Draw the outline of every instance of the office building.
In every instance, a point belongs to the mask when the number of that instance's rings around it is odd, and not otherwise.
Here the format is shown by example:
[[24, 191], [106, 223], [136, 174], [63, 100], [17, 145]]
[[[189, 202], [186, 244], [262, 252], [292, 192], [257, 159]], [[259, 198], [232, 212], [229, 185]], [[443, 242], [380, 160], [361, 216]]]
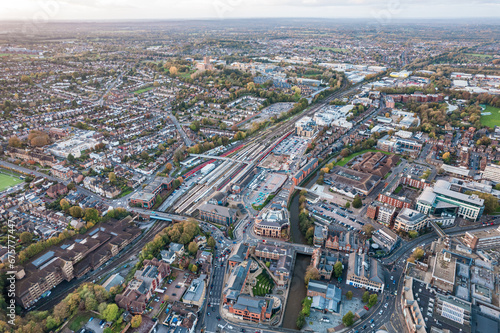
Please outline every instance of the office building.
[[500, 227], [494, 229], [489, 229], [473, 231], [467, 231], [462, 239], [464, 244], [470, 248], [475, 250], [476, 249], [483, 249], [500, 248]]
[[407, 208], [404, 208], [398, 215], [395, 220], [394, 229], [398, 230], [402, 230], [407, 232], [412, 231], [419, 231], [424, 228], [428, 227], [428, 219], [426, 215], [415, 210]]
[[419, 197], [417, 199], [417, 210], [424, 214], [432, 214], [439, 216], [442, 214], [459, 216], [473, 220], [477, 220], [481, 217], [484, 210], [484, 200], [475, 195], [469, 195], [451, 190], [451, 183], [443, 180], [438, 180], [433, 187], [426, 187]]

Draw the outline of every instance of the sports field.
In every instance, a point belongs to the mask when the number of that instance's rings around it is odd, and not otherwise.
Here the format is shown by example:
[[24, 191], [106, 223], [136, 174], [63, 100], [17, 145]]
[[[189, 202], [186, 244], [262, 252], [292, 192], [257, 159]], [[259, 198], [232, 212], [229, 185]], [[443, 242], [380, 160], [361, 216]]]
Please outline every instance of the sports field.
[[483, 115], [480, 117], [480, 121], [482, 125], [487, 126], [491, 128], [493, 128], [496, 126], [500, 126], [500, 108], [498, 108], [488, 105], [483, 112], [485, 113], [489, 112], [492, 114], [488, 115]]
[[10, 175], [2, 173], [0, 173], [0, 192], [10, 187], [23, 182], [22, 180], [15, 176]]

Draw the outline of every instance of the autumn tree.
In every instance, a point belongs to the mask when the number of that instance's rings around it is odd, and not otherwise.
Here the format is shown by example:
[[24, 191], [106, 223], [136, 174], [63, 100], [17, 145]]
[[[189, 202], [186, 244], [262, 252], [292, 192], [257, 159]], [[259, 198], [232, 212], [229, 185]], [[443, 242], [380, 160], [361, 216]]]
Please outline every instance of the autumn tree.
[[167, 163], [165, 167], [166, 172], [169, 173], [170, 173], [173, 167], [171, 163]]
[[215, 240], [211, 235], [207, 241], [207, 246], [211, 248], [214, 248], [216, 244]]
[[193, 255], [197, 253], [198, 249], [198, 247], [197, 243], [193, 241], [189, 243], [188, 248], [189, 253]]
[[353, 295], [352, 291], [348, 291], [346, 294], [346, 298], [349, 300], [351, 300], [353, 296]]
[[178, 70], [177, 67], [173, 66], [172, 65], [169, 69], [169, 71], [170, 75], [175, 76], [178, 74]]
[[450, 152], [446, 152], [442, 155], [442, 159], [444, 163], [449, 164], [451, 163], [451, 156]]
[[27, 244], [31, 243], [32, 239], [33, 239], [33, 235], [29, 232], [25, 231], [26, 232], [21, 233], [19, 237], [20, 237], [20, 239], [23, 244]]
[[137, 328], [141, 325], [142, 321], [142, 316], [140, 315], [136, 315], [132, 317], [131, 322], [131, 327], [133, 328]]
[[342, 157], [347, 157], [350, 153], [349, 149], [347, 148], [345, 148], [341, 150], [340, 155]]
[[18, 148], [21, 147], [22, 143], [20, 139], [16, 136], [11, 136], [8, 143], [10, 147]]
[[366, 236], [369, 238], [372, 237], [373, 231], [376, 229], [370, 224], [366, 224], [362, 227], [362, 231], [364, 231]]
[[60, 202], [60, 206], [63, 211], [65, 211], [70, 208], [70, 204], [67, 199], [61, 199]]
[[80, 218], [83, 217], [83, 211], [81, 207], [79, 206], [74, 206], [70, 208], [69, 209], [69, 213], [72, 217], [76, 218]]
[[113, 172], [109, 172], [108, 175], [109, 180], [111, 183], [115, 183], [117, 178], [115, 173]]
[[320, 274], [317, 268], [311, 265], [307, 268], [306, 273], [304, 279], [306, 285], [308, 285], [309, 281], [311, 280], [315, 280], [319, 279]]

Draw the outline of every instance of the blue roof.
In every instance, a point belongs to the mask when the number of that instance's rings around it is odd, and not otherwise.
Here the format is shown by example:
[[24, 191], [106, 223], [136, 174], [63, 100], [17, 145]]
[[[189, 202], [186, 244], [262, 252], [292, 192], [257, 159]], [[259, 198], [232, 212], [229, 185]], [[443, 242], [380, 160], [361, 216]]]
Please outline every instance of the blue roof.
[[43, 255], [32, 262], [33, 265], [38, 268], [40, 266], [54, 256], [55, 253], [53, 251], [49, 251]]

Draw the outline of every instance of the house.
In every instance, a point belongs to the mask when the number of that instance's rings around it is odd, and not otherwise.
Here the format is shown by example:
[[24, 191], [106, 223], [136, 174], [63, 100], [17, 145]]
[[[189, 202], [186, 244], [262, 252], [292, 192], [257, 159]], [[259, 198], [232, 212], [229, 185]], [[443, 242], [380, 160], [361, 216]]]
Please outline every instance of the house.
[[312, 301], [311, 308], [313, 308], [322, 311], [326, 311], [338, 313], [340, 308], [341, 296], [341, 289], [332, 284], [320, 281], [314, 280], [310, 280], [308, 284], [307, 295], [308, 297], [312, 297]]

